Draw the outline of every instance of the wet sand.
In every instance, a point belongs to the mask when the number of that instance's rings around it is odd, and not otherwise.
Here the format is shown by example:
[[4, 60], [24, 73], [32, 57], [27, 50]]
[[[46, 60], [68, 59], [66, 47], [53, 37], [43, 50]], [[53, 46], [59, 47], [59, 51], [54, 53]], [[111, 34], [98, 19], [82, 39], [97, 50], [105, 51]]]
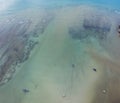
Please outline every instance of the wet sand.
[[[101, 33], [102, 26], [98, 26], [96, 32], [94, 25], [98, 25], [89, 23], [90, 28], [84, 31], [91, 34], [85, 38], [72, 38], [71, 34], [69, 34], [69, 28], [74, 26], [78, 27], [78, 26], [84, 30], [85, 28], [82, 27], [82, 25], [84, 18], [92, 12], [92, 15], [97, 14], [95, 13], [99, 11], [95, 7], [81, 6], [76, 7], [66, 7], [55, 10], [49, 13], [47, 12], [50, 16], [51, 13], [54, 17], [49, 24], [42, 26], [46, 28], [42, 33], [40, 26], [41, 22], [39, 18], [39, 14], [34, 13], [34, 17], [30, 15], [26, 18], [30, 18], [31, 21], [36, 20], [28, 30], [27, 28], [27, 33], [32, 36], [27, 39], [32, 40], [34, 35], [37, 41], [37, 45], [31, 50], [30, 56], [27, 60], [20, 64], [18, 71], [16, 68], [16, 75], [7, 83], [0, 87], [0, 103], [102, 103], [117, 103], [120, 101], [119, 98], [120, 93], [119, 86], [120, 82], [119, 77], [120, 70], [119, 69], [120, 65], [119, 64], [119, 56], [116, 60], [116, 55], [120, 55], [119, 54], [118, 50], [114, 56], [114, 48], [119, 48], [119, 42], [119, 38], [117, 38], [117, 34], [115, 26], [117, 27], [116, 18], [119, 20], [119, 15], [109, 12], [103, 11], [99, 13], [107, 18], [109, 17], [105, 15], [111, 15], [115, 18], [109, 18], [112, 19], [110, 31], [106, 34], [108, 38], [100, 38], [92, 35], [97, 34], [99, 28]], [[39, 20], [39, 25], [36, 26], [36, 29], [34, 29], [35, 25]], [[29, 92], [24, 93], [23, 89], [29, 90]], [[21, 16], [25, 15], [26, 12], [23, 12]], [[110, 40], [113, 43], [109, 44]], [[12, 42], [11, 45], [16, 43]], [[30, 13], [27, 11], [28, 15]], [[93, 30], [91, 33], [91, 29]], [[75, 33], [75, 31], [71, 33]], [[37, 32], [38, 33], [32, 33]]]

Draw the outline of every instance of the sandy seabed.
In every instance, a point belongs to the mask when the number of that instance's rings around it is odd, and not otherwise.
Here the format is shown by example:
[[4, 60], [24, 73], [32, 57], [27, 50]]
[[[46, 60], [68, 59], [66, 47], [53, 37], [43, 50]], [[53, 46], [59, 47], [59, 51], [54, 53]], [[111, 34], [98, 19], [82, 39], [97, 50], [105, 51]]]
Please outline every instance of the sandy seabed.
[[[21, 65], [19, 70], [16, 70], [16, 75], [7, 83], [0, 87], [0, 103], [120, 103], [120, 88], [119, 90], [120, 83], [120, 76], [119, 78], [120, 71], [120, 67], [119, 62], [120, 58], [119, 53], [120, 55], [120, 49], [119, 42], [120, 44], [120, 39], [116, 30], [119, 22], [120, 18], [119, 14], [116, 14], [112, 11], [104, 9], [99, 10], [99, 8], [84, 5], [84, 6], [69, 7], [58, 8], [55, 10], [50, 10], [46, 12], [50, 15], [52, 13], [54, 16], [53, 20], [49, 23], [41, 35], [38, 30], [37, 34], [37, 39], [38, 43], [31, 52], [30, 57], [25, 62], [20, 64]], [[34, 16], [31, 16], [31, 10], [30, 10], [19, 13], [21, 14], [16, 16], [21, 16], [29, 18], [33, 21], [38, 22], [40, 16], [34, 11]], [[94, 24], [88, 23], [87, 28], [83, 28], [84, 18], [88, 19], [92, 17], [96, 19], [99, 16], [104, 18], [97, 19], [101, 21], [97, 24], [92, 18]], [[104, 23], [108, 20], [110, 20], [110, 30], [102, 33], [103, 26], [100, 22]], [[76, 37], [74, 39], [73, 35], [69, 34], [69, 29], [73, 26], [79, 27], [80, 30], [78, 34], [74, 31], [71, 33], [75, 33]], [[39, 14], [44, 14], [43, 10], [39, 11]], [[100, 36], [94, 36], [97, 35], [106, 35], [105, 38]], [[36, 22], [30, 27], [33, 29]], [[80, 36], [85, 34], [90, 34], [87, 36]], [[27, 88], [28, 92], [22, 91]], [[96, 27], [95, 25], [101, 25]]]

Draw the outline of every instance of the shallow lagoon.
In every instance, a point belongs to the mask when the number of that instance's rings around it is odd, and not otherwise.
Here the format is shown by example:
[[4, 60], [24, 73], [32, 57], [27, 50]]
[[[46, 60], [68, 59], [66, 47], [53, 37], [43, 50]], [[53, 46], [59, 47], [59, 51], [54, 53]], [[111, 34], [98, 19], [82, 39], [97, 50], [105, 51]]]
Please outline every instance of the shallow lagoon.
[[[119, 57], [120, 50], [119, 43], [120, 41], [119, 34], [117, 31], [119, 24], [120, 19], [120, 15], [112, 10], [102, 8], [94, 6], [82, 5], [78, 6], [72, 6], [62, 7], [54, 9], [30, 9], [22, 11], [18, 13], [1, 16], [1, 25], [3, 25], [3, 29], [1, 29], [1, 35], [3, 38], [8, 37], [11, 39], [0, 41], [5, 45], [1, 45], [3, 51], [1, 54], [2, 58], [7, 56], [11, 56], [12, 60], [7, 68], [6, 71], [11, 70], [11, 64], [16, 63], [14, 70], [16, 71], [14, 73], [10, 72], [6, 72], [3, 74], [5, 75], [1, 74], [1, 82], [3, 81], [2, 85], [0, 89], [0, 103], [64, 103], [99, 103], [103, 102], [108, 103], [115, 103], [119, 102], [120, 90], [119, 91], [120, 81], [119, 76], [120, 72], [119, 68], [120, 68], [119, 62], [120, 56]], [[29, 57], [25, 60], [21, 56], [26, 51], [30, 51]], [[109, 23], [109, 31], [104, 31], [100, 29], [106, 26], [102, 23]], [[87, 27], [83, 25], [86, 18], [90, 22], [92, 17], [93, 23], [88, 22], [87, 29], [83, 27]], [[31, 47], [30, 42], [32, 39], [32, 43], [36, 43], [32, 49], [26, 50], [26, 47]], [[15, 50], [17, 56], [13, 56], [16, 54], [12, 51], [14, 46], [16, 47], [16, 44], [19, 49]], [[72, 33], [68, 31], [75, 27], [75, 28]], [[13, 74], [9, 77], [10, 76], [4, 74]], [[98, 23], [97, 20], [101, 20]], [[27, 24], [30, 24], [29, 28]], [[7, 61], [2, 63], [8, 63]], [[30, 92], [25, 92], [24, 90], [28, 91]], [[7, 32], [4, 33], [5, 29]], [[25, 41], [23, 38], [26, 37]], [[18, 59], [19, 55], [21, 58]], [[17, 30], [15, 29], [17, 25]], [[11, 32], [11, 27], [13, 31]], [[18, 65], [16, 62], [18, 60]], [[6, 77], [7, 81], [4, 79]], [[100, 17], [100, 19], [97, 18]]]

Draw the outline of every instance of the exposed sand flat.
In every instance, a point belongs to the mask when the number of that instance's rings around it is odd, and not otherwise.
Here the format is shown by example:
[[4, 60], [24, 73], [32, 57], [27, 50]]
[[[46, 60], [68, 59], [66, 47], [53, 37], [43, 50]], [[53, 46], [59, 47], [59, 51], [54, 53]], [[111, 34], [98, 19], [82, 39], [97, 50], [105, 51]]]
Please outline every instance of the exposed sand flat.
[[[120, 90], [119, 88], [120, 84], [119, 73], [120, 75], [119, 54], [119, 49], [115, 50], [119, 47], [119, 37], [117, 32], [117, 28], [119, 19], [119, 15], [107, 10], [99, 10], [95, 7], [83, 6], [78, 6], [76, 7], [65, 7], [57, 9], [52, 11], [52, 10], [46, 12], [40, 11], [37, 15], [35, 11], [31, 17], [31, 12], [27, 11], [15, 16], [16, 18], [25, 17], [31, 21], [32, 21], [30, 27], [26, 29], [26, 34], [29, 35], [28, 40], [34, 40], [38, 42], [36, 46], [32, 50], [28, 59], [20, 64], [19, 70], [13, 78], [7, 83], [0, 87], [0, 103], [119, 103]], [[21, 48], [18, 54], [22, 53], [24, 51], [24, 47], [21, 47], [21, 43], [16, 40], [16, 32], [20, 35], [25, 33], [18, 32], [13, 26], [16, 26], [16, 21], [11, 24], [16, 31], [13, 33], [9, 33], [5, 35], [9, 36], [9, 40], [7, 43], [11, 42], [9, 48], [12, 48], [15, 44], [19, 44]], [[5, 23], [2, 29], [6, 30], [5, 27], [9, 28]], [[11, 40], [13, 39], [10, 35], [14, 36], [15, 41]], [[47, 19], [42, 19], [44, 21], [40, 21], [42, 17]], [[40, 30], [43, 26], [44, 32]], [[28, 90], [28, 92], [22, 91], [24, 89]], [[26, 27], [21, 27], [20, 31], [21, 30]], [[89, 20], [86, 24], [85, 20]], [[17, 60], [11, 59], [14, 60], [7, 64]], [[102, 25], [101, 22], [105, 24], [106, 25]], [[101, 21], [96, 22], [100, 19]], [[8, 51], [7, 56], [10, 52]], [[117, 59], [115, 58], [118, 54]], [[114, 51], [116, 53], [114, 56]], [[22, 41], [23, 46], [25, 46], [23, 43]], [[94, 21], [91, 23], [90, 21]], [[14, 56], [11, 58], [15, 58]], [[72, 29], [72, 31], [69, 30]]]

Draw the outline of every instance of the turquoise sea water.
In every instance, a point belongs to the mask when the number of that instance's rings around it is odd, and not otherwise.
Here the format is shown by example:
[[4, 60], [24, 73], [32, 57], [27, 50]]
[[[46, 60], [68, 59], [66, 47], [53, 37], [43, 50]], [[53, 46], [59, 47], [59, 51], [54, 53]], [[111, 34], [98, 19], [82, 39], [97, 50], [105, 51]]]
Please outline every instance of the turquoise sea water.
[[[120, 103], [120, 64], [120, 45], [119, 47], [120, 41], [119, 29], [120, 17], [119, 13], [109, 11], [111, 10], [116, 11], [114, 10], [120, 11], [120, 0], [9, 0], [5, 3], [4, 0], [0, 0], [3, 4], [0, 9], [0, 13], [7, 14], [5, 15], [0, 14], [0, 47], [3, 49], [0, 49], [0, 63], [3, 62], [0, 66], [0, 80], [2, 85], [0, 89], [0, 103]], [[99, 9], [95, 7], [102, 7]], [[5, 61], [4, 59], [9, 58]]]
[[120, 5], [119, 7], [120, 1], [120, 0], [15, 0], [15, 4], [8, 9], [15, 11], [18, 10], [22, 10], [28, 8], [34, 7], [34, 8], [49, 7], [56, 7], [60, 6], [73, 5], [87, 4], [94, 5], [99, 5], [110, 8], [120, 10]]

